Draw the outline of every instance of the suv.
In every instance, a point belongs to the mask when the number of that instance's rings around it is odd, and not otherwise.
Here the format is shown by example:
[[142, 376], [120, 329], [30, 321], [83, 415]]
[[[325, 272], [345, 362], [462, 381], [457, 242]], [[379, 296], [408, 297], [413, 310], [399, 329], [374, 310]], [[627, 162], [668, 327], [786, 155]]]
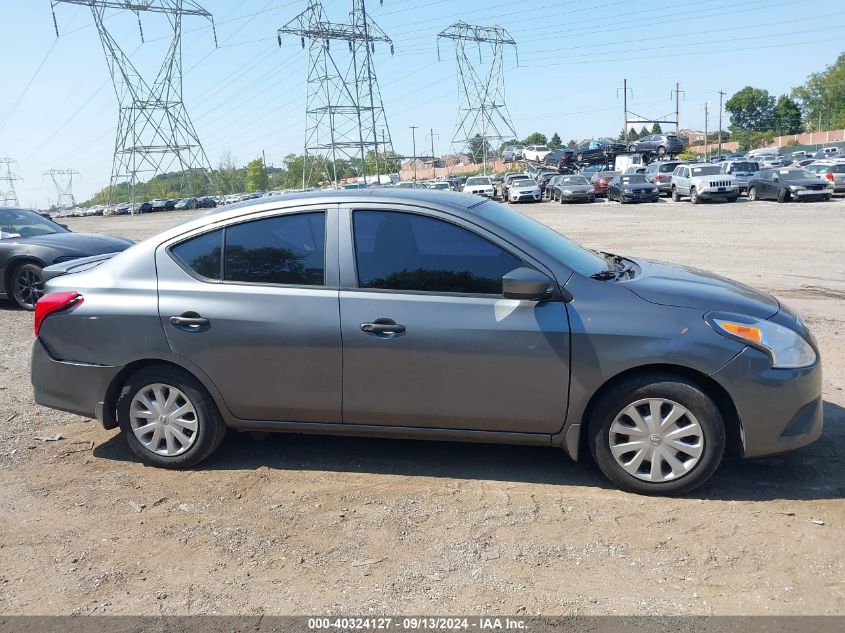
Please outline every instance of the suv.
[[703, 200], [719, 199], [734, 202], [739, 196], [739, 190], [736, 176], [723, 173], [719, 165], [709, 164], [683, 164], [676, 167], [672, 175], [671, 186], [672, 201], [679, 202], [683, 196], [689, 196], [691, 204], [697, 204]]
[[527, 161], [541, 162], [547, 154], [549, 154], [551, 150], [545, 145], [528, 145], [522, 152], [522, 157]]
[[646, 178], [655, 185], [660, 193], [671, 194], [672, 174], [676, 167], [684, 163], [680, 161], [666, 161], [664, 162], [653, 162], [647, 165], [645, 173]]
[[475, 176], [468, 178], [463, 186], [462, 191], [466, 193], [474, 194], [483, 196], [493, 199], [495, 196], [495, 190], [490, 177], [484, 176]]
[[732, 175], [737, 178], [737, 183], [740, 193], [747, 192], [749, 180], [757, 176], [761, 168], [759, 162], [752, 160], [732, 160], [719, 163], [723, 173]]
[[834, 187], [833, 193], [841, 193], [845, 192], [845, 162], [839, 161], [826, 160], [824, 161], [817, 161], [805, 166], [804, 170], [832, 183]]
[[659, 156], [680, 154], [684, 148], [683, 142], [677, 135], [671, 134], [653, 134], [639, 139], [629, 145], [629, 150], [633, 152], [654, 152]]

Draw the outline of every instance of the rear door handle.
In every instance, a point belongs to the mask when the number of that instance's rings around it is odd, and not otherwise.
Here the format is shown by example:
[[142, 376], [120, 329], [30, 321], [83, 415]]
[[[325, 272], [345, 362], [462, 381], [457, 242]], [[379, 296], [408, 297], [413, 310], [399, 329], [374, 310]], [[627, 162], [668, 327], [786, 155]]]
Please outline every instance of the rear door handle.
[[383, 334], [400, 334], [405, 333], [406, 327], [400, 324], [396, 324], [394, 320], [387, 318], [380, 318], [370, 323], [363, 323], [359, 326], [361, 330], [366, 333]]
[[194, 312], [186, 312], [178, 316], [171, 316], [168, 321], [173, 325], [184, 329], [189, 328], [198, 328], [202, 326], [206, 326], [210, 323], [208, 319], [202, 317], [198, 314]]

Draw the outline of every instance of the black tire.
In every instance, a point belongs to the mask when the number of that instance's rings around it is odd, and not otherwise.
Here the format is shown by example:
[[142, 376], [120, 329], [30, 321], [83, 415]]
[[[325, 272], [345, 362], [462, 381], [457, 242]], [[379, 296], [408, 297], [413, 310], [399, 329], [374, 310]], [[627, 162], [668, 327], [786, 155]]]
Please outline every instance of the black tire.
[[673, 186], [670, 193], [671, 197], [674, 202], [680, 202], [681, 198], [677, 191], [675, 187]]
[[785, 189], [782, 188], [779, 192], [777, 198], [777, 202], [779, 203], [783, 203], [788, 201], [789, 199], [789, 192]]
[[736, 196], [732, 196], [727, 199], [729, 203], [730, 202], [735, 202], [738, 200], [739, 196], [738, 195]]
[[43, 268], [34, 262], [25, 262], [16, 267], [9, 278], [10, 283], [8, 293], [18, 307], [28, 311], [33, 311], [38, 300], [44, 293]]
[[663, 146], [659, 146], [657, 149], [657, 155], [661, 157], [665, 156], [666, 152], [666, 148]]
[[630, 144], [628, 148], [630, 152], [637, 152], [637, 145], [635, 144]]
[[758, 200], [756, 187], [751, 186], [748, 190], [748, 199], [753, 202]]
[[581, 163], [583, 159], [583, 154], [580, 153], [576, 155], [576, 162]]
[[[185, 370], [168, 365], [151, 365], [142, 368], [130, 376], [122, 387], [117, 403], [117, 411], [119, 424], [130, 449], [146, 464], [157, 467], [172, 469], [185, 469], [193, 467], [211, 455], [218, 447], [225, 436], [226, 428], [215, 402], [207, 391], [198, 380]], [[197, 437], [191, 446], [183, 453], [173, 456], [165, 456], [157, 454], [146, 448], [136, 436], [131, 427], [130, 418], [130, 406], [135, 395], [142, 389], [157, 382], [174, 387], [183, 393], [197, 413]]]
[[699, 204], [700, 200], [696, 191], [695, 187], [691, 187], [690, 190], [690, 202], [694, 205]]
[[[588, 429], [588, 441], [591, 452], [599, 468], [608, 479], [626, 491], [650, 495], [679, 495], [690, 491], [707, 481], [718, 468], [725, 451], [725, 431], [723, 419], [715, 402], [694, 382], [683, 377], [668, 373], [652, 373], [633, 377], [614, 386], [602, 395], [592, 408]], [[703, 433], [704, 448], [698, 462], [686, 473], [675, 479], [660, 483], [654, 483], [640, 479], [629, 473], [616, 461], [610, 449], [610, 428], [616, 416], [630, 404], [646, 398], [664, 398], [680, 404], [695, 416]]]

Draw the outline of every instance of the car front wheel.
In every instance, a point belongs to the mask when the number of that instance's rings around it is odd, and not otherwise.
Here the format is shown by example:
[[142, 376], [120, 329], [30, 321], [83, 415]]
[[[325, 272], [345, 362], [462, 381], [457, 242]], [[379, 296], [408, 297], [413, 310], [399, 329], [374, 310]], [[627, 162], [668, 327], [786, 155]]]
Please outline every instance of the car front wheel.
[[748, 190], [748, 197], [749, 201], [754, 201], [758, 200], [757, 192], [756, 187], [750, 187]]
[[693, 186], [690, 190], [690, 202], [695, 205], [699, 203], [699, 198], [696, 190]]
[[34, 263], [29, 262], [22, 264], [15, 269], [11, 275], [12, 297], [16, 304], [22, 309], [31, 311], [35, 309], [35, 305], [44, 293], [44, 281], [41, 267]]
[[168, 365], [151, 365], [141, 369], [128, 378], [121, 391], [117, 403], [118, 421], [131, 450], [145, 463], [154, 466], [173, 469], [190, 468], [208, 457], [222, 442], [226, 428], [214, 401], [199, 381], [184, 370]]
[[674, 202], [680, 202], [681, 198], [675, 187], [672, 187], [671, 192], [671, 197]]
[[683, 494], [699, 486], [712, 476], [721, 461], [725, 447], [724, 421], [716, 404], [695, 382], [670, 374], [650, 374], [632, 378], [616, 385], [602, 395], [593, 409], [589, 429], [589, 444], [593, 456], [604, 475], [624, 490], [643, 494], [664, 495]]

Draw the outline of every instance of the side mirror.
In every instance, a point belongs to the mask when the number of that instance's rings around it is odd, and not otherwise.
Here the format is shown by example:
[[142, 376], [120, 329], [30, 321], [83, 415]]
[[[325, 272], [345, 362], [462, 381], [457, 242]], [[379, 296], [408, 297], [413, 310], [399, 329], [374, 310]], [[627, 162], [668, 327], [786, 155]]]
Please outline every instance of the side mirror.
[[522, 267], [511, 271], [503, 276], [503, 296], [508, 299], [540, 301], [549, 299], [553, 293], [553, 281], [543, 273], [527, 267]]

